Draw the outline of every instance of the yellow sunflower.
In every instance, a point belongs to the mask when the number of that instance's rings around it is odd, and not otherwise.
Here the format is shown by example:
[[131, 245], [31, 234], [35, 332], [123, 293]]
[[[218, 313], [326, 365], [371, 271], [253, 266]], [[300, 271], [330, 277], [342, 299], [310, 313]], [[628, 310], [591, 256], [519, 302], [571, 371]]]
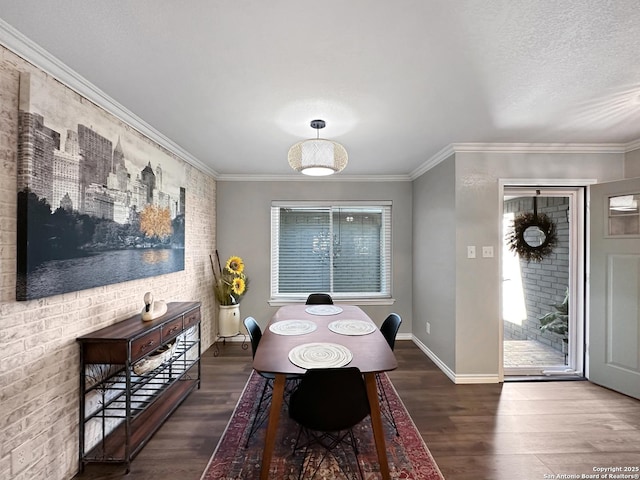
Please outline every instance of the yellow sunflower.
[[241, 274], [244, 269], [244, 265], [243, 261], [240, 257], [236, 256], [232, 256], [228, 259], [225, 267], [230, 271], [235, 274]]
[[242, 295], [245, 291], [246, 286], [245, 281], [242, 277], [237, 277], [233, 279], [231, 287], [233, 292], [237, 295]]

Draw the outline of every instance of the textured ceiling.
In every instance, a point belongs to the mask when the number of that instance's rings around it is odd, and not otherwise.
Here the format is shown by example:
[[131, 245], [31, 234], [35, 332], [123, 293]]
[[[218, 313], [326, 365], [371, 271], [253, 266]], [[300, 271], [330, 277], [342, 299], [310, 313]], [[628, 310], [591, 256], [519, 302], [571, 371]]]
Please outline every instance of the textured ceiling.
[[0, 0], [0, 18], [218, 174], [296, 175], [287, 164], [288, 147], [301, 139], [316, 136], [308, 121], [319, 117], [328, 123], [321, 136], [341, 142], [350, 153], [345, 175], [409, 175], [450, 144], [468, 142], [534, 143], [628, 143], [640, 140], [640, 8], [637, 0], [327, 0], [323, 2], [300, 0], [180, 0]]

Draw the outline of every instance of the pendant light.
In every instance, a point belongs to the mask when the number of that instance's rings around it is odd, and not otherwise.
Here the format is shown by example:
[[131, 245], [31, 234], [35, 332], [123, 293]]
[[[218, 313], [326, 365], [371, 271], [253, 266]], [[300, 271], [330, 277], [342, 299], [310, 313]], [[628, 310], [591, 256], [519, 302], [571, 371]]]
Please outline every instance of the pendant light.
[[309, 139], [297, 143], [290, 148], [288, 154], [288, 160], [290, 165], [293, 169], [306, 175], [315, 176], [324, 176], [333, 174], [342, 171], [347, 164], [348, 156], [346, 151], [343, 146], [336, 142], [329, 140], [319, 138], [319, 130], [327, 126], [324, 120], [314, 120], [310, 122], [310, 126], [318, 131], [316, 139]]

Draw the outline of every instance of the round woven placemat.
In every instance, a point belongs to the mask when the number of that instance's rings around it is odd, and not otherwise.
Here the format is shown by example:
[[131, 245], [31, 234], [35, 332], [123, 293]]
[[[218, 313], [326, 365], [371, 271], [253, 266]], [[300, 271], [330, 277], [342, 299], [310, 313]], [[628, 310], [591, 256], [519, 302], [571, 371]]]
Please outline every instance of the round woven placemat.
[[373, 323], [361, 320], [343, 319], [345, 320], [338, 320], [330, 323], [328, 327], [332, 332], [344, 335], [366, 335], [375, 331], [376, 327]]
[[313, 315], [335, 315], [343, 312], [343, 308], [333, 305], [313, 305], [305, 309], [306, 312]]
[[335, 368], [347, 365], [352, 359], [352, 352], [343, 345], [331, 343], [309, 343], [296, 346], [289, 353], [289, 360], [295, 365], [305, 369], [316, 368]]
[[317, 329], [317, 325], [313, 322], [309, 320], [284, 320], [273, 323], [269, 326], [269, 330], [275, 334], [284, 335], [301, 335], [313, 332]]

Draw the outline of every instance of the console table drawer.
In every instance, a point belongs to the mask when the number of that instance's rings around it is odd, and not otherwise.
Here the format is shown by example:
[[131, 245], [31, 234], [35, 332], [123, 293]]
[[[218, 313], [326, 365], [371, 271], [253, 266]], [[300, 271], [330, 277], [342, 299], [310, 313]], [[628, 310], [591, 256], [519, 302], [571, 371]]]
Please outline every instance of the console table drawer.
[[182, 331], [183, 327], [183, 321], [181, 316], [180, 318], [176, 319], [165, 324], [161, 327], [162, 335], [162, 342], [165, 343], [176, 336]]
[[135, 361], [144, 356], [152, 352], [161, 345], [161, 332], [159, 328], [131, 342], [131, 360]]
[[197, 309], [185, 314], [184, 319], [184, 329], [186, 330], [192, 326], [197, 324], [200, 322], [201, 316], [200, 309]]

